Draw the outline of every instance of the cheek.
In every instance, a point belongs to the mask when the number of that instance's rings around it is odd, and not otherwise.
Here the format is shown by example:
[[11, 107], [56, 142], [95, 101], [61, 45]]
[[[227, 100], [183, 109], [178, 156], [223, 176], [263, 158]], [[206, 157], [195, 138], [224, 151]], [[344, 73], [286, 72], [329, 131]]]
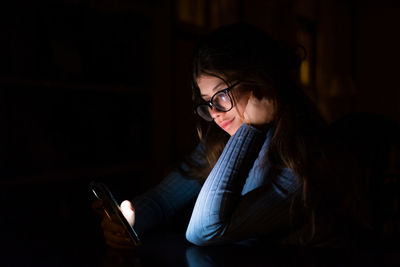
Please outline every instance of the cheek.
[[238, 113], [239, 113], [242, 117], [245, 111], [246, 105], [246, 102], [245, 104], [242, 100], [242, 102], [239, 102], [236, 108]]
[[243, 123], [243, 122], [242, 118], [237, 117], [237, 118], [234, 123], [230, 129], [228, 133], [232, 136], [232, 134], [233, 136], [236, 132], [240, 127]]

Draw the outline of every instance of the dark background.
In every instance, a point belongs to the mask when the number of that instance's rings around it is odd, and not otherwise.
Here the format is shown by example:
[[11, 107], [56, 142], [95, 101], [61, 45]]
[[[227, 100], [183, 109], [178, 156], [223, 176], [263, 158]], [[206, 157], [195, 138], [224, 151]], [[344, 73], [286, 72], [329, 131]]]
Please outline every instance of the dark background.
[[[0, 5], [0, 217], [0, 256], [12, 266], [27, 265], [95, 264], [100, 261], [104, 246], [98, 219], [91, 211], [90, 204], [93, 199], [88, 189], [89, 182], [95, 178], [106, 182], [120, 200], [130, 198], [157, 183], [171, 167], [197, 143], [191, 100], [191, 90], [188, 82], [190, 57], [196, 40], [204, 34], [222, 25], [238, 21], [245, 21], [263, 28], [276, 39], [301, 44], [307, 49], [308, 57], [301, 69], [301, 80], [307, 93], [317, 106], [327, 121], [332, 122], [354, 112], [375, 112], [400, 123], [399, 46], [400, 6], [397, 1], [381, 0], [324, 1], [310, 0], [217, 0], [174, 0], [104, 0], [2, 1]], [[395, 173], [399, 174], [400, 166], [394, 164]]]

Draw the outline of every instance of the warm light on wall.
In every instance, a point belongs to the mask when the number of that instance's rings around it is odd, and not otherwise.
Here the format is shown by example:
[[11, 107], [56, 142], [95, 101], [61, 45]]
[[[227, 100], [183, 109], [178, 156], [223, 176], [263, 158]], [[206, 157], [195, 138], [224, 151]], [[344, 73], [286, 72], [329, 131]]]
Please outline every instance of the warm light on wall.
[[181, 22], [187, 23], [199, 26], [204, 26], [205, 24], [205, 1], [203, 0], [193, 0], [189, 1], [183, 0], [178, 0], [176, 3], [176, 9], [178, 20]]
[[302, 85], [306, 86], [310, 86], [310, 64], [308, 60], [304, 60], [301, 64], [300, 69], [300, 81]]
[[297, 35], [297, 39], [300, 44], [304, 47], [306, 55], [300, 67], [300, 80], [302, 85], [305, 86], [310, 86], [311, 84], [311, 69], [312, 67], [310, 61], [310, 57], [313, 52], [312, 42], [312, 38], [311, 34], [304, 29], [303, 28], [298, 30]]
[[302, 54], [303, 60], [300, 66], [299, 77], [300, 82], [303, 88], [309, 97], [315, 101], [318, 97], [315, 88], [315, 29], [315, 25], [311, 22], [303, 18], [299, 18], [299, 23], [298, 28], [296, 33], [297, 43], [302, 47], [303, 56]]

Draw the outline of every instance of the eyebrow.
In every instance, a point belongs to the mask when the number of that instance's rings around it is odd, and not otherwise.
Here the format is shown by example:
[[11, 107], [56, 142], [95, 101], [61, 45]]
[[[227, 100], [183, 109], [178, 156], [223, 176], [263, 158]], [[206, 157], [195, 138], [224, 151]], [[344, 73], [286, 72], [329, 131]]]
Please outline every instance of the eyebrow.
[[[217, 91], [217, 88], [218, 90], [220, 86], [226, 83], [223, 81], [220, 82], [220, 83], [215, 86], [212, 90], [213, 92]], [[201, 94], [201, 97], [209, 96], [207, 95], [205, 95]]]

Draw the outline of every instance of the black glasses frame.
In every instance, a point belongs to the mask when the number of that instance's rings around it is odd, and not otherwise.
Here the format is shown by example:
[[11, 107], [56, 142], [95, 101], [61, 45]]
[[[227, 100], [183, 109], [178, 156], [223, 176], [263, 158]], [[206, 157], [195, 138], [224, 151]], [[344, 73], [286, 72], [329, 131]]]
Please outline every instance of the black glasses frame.
[[[207, 119], [200, 115], [198, 111], [198, 108], [205, 105], [212, 109], [213, 108], [221, 112], [226, 112], [230, 111], [233, 107], [233, 101], [229, 93], [232, 89], [240, 83], [240, 81], [237, 82], [226, 88], [218, 91], [213, 95], [209, 101], [204, 101], [204, 103], [198, 104], [195, 108], [195, 113], [201, 117], [202, 118], [208, 121], [212, 121], [214, 119]], [[231, 103], [231, 107], [227, 110], [221, 109], [213, 103], [214, 97], [222, 92], [224, 92], [228, 97]]]

